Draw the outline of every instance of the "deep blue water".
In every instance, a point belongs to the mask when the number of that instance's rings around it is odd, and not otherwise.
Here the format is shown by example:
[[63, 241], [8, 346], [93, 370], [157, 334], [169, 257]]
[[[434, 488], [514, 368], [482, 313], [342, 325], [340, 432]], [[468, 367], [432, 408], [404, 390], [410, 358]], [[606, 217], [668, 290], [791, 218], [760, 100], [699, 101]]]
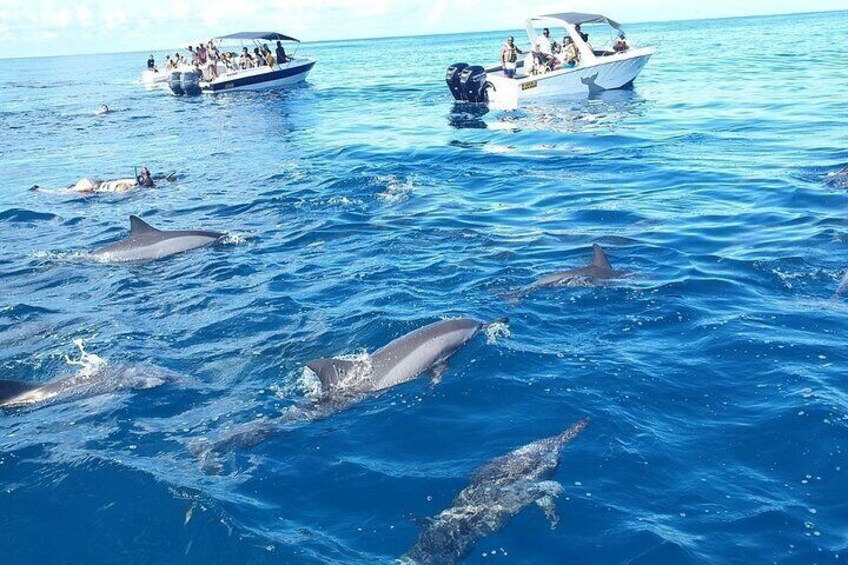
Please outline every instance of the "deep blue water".
[[[4, 378], [41, 383], [80, 372], [138, 366], [178, 376], [157, 389], [96, 394], [0, 414], [0, 558], [3, 563], [375, 563], [391, 561], [415, 543], [419, 519], [443, 510], [480, 464], [590, 415], [592, 424], [562, 452], [560, 526], [554, 531], [532, 506], [475, 548], [469, 563], [848, 563], [848, 397], [844, 373], [848, 305], [831, 298], [848, 264], [848, 192], [824, 179], [848, 163], [848, 69], [840, 42], [848, 33], [848, 12], [808, 16], [629, 26], [632, 39], [660, 47], [632, 90], [500, 113], [456, 108], [442, 80], [447, 64], [495, 60], [504, 33], [305, 45], [303, 51], [320, 59], [306, 86], [284, 93], [241, 93], [184, 100], [144, 90], [137, 79], [147, 53], [0, 61], [0, 333]], [[313, 358], [375, 349], [401, 334], [444, 317], [496, 318], [510, 316], [508, 333], [477, 338], [454, 357], [441, 385], [412, 382], [344, 412], [235, 452], [222, 476], [205, 474], [185, 446], [282, 410], [302, 397], [302, 366]], [[232, 234], [224, 245], [142, 265], [105, 265], [88, 260], [84, 253], [124, 236], [132, 213], [160, 227], [215, 229]], [[611, 285], [542, 290], [515, 304], [502, 296], [552, 272], [586, 264], [593, 241], [604, 245], [614, 265], [632, 275]], [[84, 176], [125, 177], [141, 164], [182, 173], [178, 182], [124, 195], [83, 198], [27, 190], [34, 184], [59, 188]], [[115, 110], [104, 117], [93, 113], [102, 102]]]

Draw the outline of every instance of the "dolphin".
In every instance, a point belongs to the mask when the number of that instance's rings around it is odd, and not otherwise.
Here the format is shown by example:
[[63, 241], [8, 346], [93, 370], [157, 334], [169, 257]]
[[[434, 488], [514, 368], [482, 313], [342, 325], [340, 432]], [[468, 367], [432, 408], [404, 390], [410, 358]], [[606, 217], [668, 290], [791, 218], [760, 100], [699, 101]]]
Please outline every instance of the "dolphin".
[[92, 255], [98, 259], [111, 262], [142, 261], [157, 259], [175, 254], [210, 245], [221, 239], [225, 234], [211, 231], [163, 231], [154, 228], [136, 216], [130, 216], [130, 233], [128, 237], [118, 242], [94, 251]]
[[496, 323], [507, 323], [507, 318], [490, 323], [483, 323], [470, 318], [447, 319], [433, 323], [401, 336], [375, 351], [364, 361], [331, 358], [319, 359], [308, 362], [307, 367], [316, 374], [321, 383], [324, 398], [345, 398], [352, 395], [373, 394], [415, 379], [428, 370], [433, 370], [433, 383], [439, 383], [446, 368], [447, 359], [480, 331]]
[[220, 462], [217, 458], [236, 447], [248, 448], [257, 445], [281, 430], [295, 428], [306, 423], [330, 416], [395, 386], [414, 380], [427, 371], [431, 371], [433, 385], [439, 383], [447, 368], [448, 359], [479, 332], [497, 323], [507, 323], [509, 319], [503, 318], [489, 323], [467, 318], [458, 318], [439, 321], [420, 328], [395, 339], [364, 358], [355, 359], [323, 358], [310, 361], [305, 365], [320, 380], [321, 390], [317, 396], [290, 407], [279, 417], [261, 419], [241, 425], [215, 441], [197, 440], [189, 444], [189, 450], [200, 459], [204, 469], [210, 472], [220, 472]]
[[526, 506], [534, 503], [539, 506], [555, 529], [558, 521], [554, 499], [563, 492], [563, 487], [553, 479], [558, 468], [562, 448], [579, 434], [588, 425], [588, 418], [576, 423], [559, 435], [536, 441], [486, 463], [473, 474], [469, 484], [455, 498], [451, 506], [429, 520], [412, 548], [398, 561], [407, 565], [450, 565], [458, 562], [467, 555], [478, 541], [503, 527]]
[[540, 279], [532, 285], [533, 289], [554, 286], [578, 286], [588, 284], [597, 284], [604, 281], [618, 278], [625, 273], [614, 270], [611, 266], [604, 249], [599, 244], [593, 244], [593, 256], [592, 261], [588, 266], [551, 274]]
[[616, 279], [625, 276], [625, 272], [613, 269], [603, 248], [597, 244], [592, 244], [593, 256], [592, 261], [588, 266], [555, 273], [541, 278], [528, 287], [514, 292], [507, 293], [503, 296], [509, 300], [517, 301], [535, 291], [546, 287], [565, 286], [588, 286], [601, 284], [607, 281]]
[[81, 396], [88, 396], [120, 390], [141, 390], [161, 386], [173, 378], [166, 372], [153, 367], [121, 367], [115, 368], [103, 367], [90, 371], [83, 370], [76, 374], [58, 379], [46, 384], [37, 384], [11, 380], [0, 380], [0, 408], [19, 408]]

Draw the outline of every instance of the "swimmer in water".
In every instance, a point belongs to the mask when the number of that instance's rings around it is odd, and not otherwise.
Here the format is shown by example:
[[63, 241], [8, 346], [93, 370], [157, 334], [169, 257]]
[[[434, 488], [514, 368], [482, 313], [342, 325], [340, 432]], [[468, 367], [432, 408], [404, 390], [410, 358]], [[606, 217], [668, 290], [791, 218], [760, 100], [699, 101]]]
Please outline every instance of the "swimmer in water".
[[102, 104], [96, 113], [99, 115], [101, 115], [109, 113], [109, 108], [106, 104]]
[[[169, 182], [173, 182], [176, 178], [176, 170], [166, 175], [159, 175], [153, 176], [144, 164], [135, 178], [127, 178], [111, 180], [105, 180], [89, 177], [85, 177], [81, 179], [74, 185], [67, 186], [65, 190], [75, 193], [88, 194], [109, 192], [114, 193], [123, 193], [140, 186], [149, 188], [157, 186], [153, 180], [163, 180]], [[30, 190], [38, 190], [42, 188], [38, 185], [34, 185]]]

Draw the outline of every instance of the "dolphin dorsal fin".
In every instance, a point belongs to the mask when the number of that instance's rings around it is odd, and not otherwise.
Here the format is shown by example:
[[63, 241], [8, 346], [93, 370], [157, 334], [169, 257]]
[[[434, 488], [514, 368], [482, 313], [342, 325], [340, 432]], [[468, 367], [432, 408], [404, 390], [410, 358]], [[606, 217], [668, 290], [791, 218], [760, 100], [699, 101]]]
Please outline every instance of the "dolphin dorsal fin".
[[159, 231], [148, 224], [140, 218], [134, 215], [130, 215], [130, 234], [139, 234]]
[[592, 266], [608, 269], [612, 268], [609, 262], [605, 252], [601, 246], [597, 244], [593, 244], [593, 253]]
[[7, 380], [0, 380], [0, 404], [12, 399], [20, 395], [38, 388], [38, 386], [19, 381]]
[[307, 367], [317, 375], [321, 383], [323, 391], [326, 393], [338, 388], [340, 383], [346, 375], [350, 373], [357, 364], [353, 361], [338, 359], [318, 359], [307, 363]]

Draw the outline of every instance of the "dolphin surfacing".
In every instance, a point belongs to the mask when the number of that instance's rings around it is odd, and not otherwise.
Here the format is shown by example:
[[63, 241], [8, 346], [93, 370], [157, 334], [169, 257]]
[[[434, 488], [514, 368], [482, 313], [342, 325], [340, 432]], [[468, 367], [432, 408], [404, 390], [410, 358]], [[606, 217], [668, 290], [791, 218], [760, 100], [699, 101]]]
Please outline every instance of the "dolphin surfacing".
[[[317, 359], [307, 363], [307, 367], [315, 373], [321, 383], [322, 391], [325, 397], [375, 393], [415, 379], [428, 370], [435, 370], [434, 380], [438, 382], [448, 359], [481, 330], [491, 325], [467, 318], [460, 318], [439, 321], [405, 334], [373, 352], [364, 363], [345, 359]], [[507, 323], [506, 318], [497, 322]]]
[[174, 380], [174, 376], [153, 367], [136, 367], [100, 368], [91, 372], [83, 372], [62, 378], [43, 384], [36, 384], [10, 380], [0, 380], [0, 408], [21, 408], [75, 397], [92, 395], [119, 390], [142, 390], [160, 386], [169, 381]]
[[320, 394], [292, 406], [279, 417], [262, 419], [244, 424], [212, 441], [203, 438], [190, 443], [189, 450], [199, 459], [204, 470], [213, 473], [221, 472], [221, 457], [235, 448], [247, 448], [255, 446], [281, 431], [294, 429], [306, 423], [329, 417], [334, 414], [352, 407], [365, 399], [391, 388], [416, 379], [426, 372], [431, 370], [433, 384], [438, 383], [445, 372], [447, 360], [479, 332], [497, 323], [508, 323], [506, 317], [487, 324], [467, 317], [439, 321], [417, 329], [394, 340], [361, 359], [322, 358], [310, 361], [305, 366], [319, 378], [321, 389]]
[[563, 487], [553, 479], [559, 465], [561, 449], [579, 434], [588, 425], [588, 418], [576, 423], [559, 435], [536, 441], [486, 463], [473, 474], [469, 484], [455, 498], [451, 506], [429, 520], [412, 548], [398, 561], [407, 565], [452, 565], [468, 555], [478, 541], [503, 527], [526, 506], [536, 503], [555, 528], [558, 521], [554, 499], [563, 492]]
[[532, 285], [533, 289], [552, 286], [575, 286], [600, 283], [604, 281], [618, 278], [624, 273], [613, 269], [607, 257], [605, 250], [598, 244], [593, 244], [593, 257], [591, 262], [588, 266], [551, 274], [540, 279]]
[[607, 257], [605, 250], [598, 244], [593, 244], [593, 257], [591, 263], [585, 267], [577, 268], [551, 274], [541, 278], [528, 287], [504, 294], [504, 298], [513, 303], [518, 303], [523, 298], [538, 290], [545, 288], [564, 286], [571, 287], [600, 285], [608, 281], [620, 278], [627, 275], [627, 273], [613, 269]]
[[214, 244], [225, 235], [219, 232], [194, 230], [184, 231], [165, 231], [154, 228], [136, 216], [130, 216], [130, 232], [128, 237], [120, 241], [97, 250], [91, 254], [95, 257], [106, 262], [124, 262], [153, 260]]

